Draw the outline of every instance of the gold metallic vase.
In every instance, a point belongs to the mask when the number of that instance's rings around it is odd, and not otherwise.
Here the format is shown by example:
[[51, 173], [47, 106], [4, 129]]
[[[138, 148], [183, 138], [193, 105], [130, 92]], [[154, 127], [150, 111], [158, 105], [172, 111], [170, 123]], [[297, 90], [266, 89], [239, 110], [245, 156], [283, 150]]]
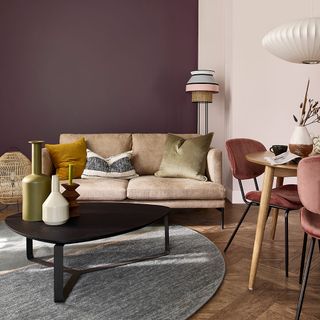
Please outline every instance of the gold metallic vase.
[[26, 221], [42, 221], [42, 205], [50, 193], [50, 177], [42, 174], [42, 145], [43, 141], [29, 141], [32, 145], [32, 173], [22, 179], [22, 195], [23, 199], [22, 204], [22, 219]]

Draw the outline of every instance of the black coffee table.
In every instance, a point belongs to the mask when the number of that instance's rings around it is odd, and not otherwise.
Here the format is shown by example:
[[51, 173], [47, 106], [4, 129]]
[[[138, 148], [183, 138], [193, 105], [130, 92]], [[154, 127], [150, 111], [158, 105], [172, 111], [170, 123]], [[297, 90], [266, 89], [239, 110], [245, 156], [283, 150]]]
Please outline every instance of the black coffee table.
[[[170, 208], [162, 206], [120, 203], [81, 203], [79, 208], [80, 216], [75, 218], [70, 218], [65, 224], [58, 226], [49, 226], [41, 222], [27, 222], [22, 220], [21, 213], [6, 217], [5, 221], [9, 228], [17, 233], [26, 237], [26, 253], [28, 259], [46, 266], [53, 266], [54, 270], [54, 302], [64, 302], [82, 274], [101, 270], [146, 260], [153, 259], [169, 254], [169, 234], [168, 215]], [[163, 219], [165, 239], [164, 244], [164, 252], [159, 254], [142, 258], [124, 261], [114, 264], [108, 264], [88, 269], [72, 269], [63, 265], [63, 247], [67, 244], [77, 243], [101, 239], [123, 234], [142, 228], [155, 222]], [[53, 263], [33, 256], [33, 240], [37, 240], [54, 244], [54, 259]], [[71, 274], [65, 286], [63, 286], [63, 275], [65, 271]]]

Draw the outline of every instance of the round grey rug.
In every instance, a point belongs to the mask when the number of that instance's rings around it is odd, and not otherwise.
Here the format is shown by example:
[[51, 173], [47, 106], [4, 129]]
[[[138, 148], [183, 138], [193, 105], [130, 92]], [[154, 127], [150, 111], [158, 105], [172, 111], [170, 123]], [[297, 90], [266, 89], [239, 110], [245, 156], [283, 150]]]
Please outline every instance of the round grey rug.
[[[187, 319], [211, 298], [222, 283], [225, 271], [224, 259], [217, 247], [201, 234], [181, 226], [170, 226], [170, 254], [156, 259], [82, 275], [65, 303], [56, 304], [53, 300], [53, 269], [28, 263], [25, 257], [25, 239], [9, 230], [4, 223], [0, 223], [0, 285], [1, 291], [0, 300], [1, 320], [18, 319], [46, 320], [59, 319], [81, 320], [106, 319], [140, 319]], [[108, 239], [76, 245], [66, 246], [64, 264], [69, 266], [86, 268], [109, 262], [116, 262], [161, 253], [164, 249], [164, 232], [162, 226], [151, 226], [129, 234]], [[52, 255], [52, 245], [34, 241], [35, 256]]]

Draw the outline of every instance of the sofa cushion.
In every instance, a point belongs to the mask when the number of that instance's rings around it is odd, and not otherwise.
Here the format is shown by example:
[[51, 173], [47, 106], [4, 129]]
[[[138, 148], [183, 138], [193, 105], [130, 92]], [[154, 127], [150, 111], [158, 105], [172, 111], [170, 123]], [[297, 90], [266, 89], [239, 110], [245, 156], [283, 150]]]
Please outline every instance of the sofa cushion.
[[[79, 184], [79, 186], [76, 190], [80, 195], [77, 200], [86, 201], [111, 201], [122, 200], [126, 199], [127, 194], [127, 190], [128, 180], [121, 179], [107, 178], [92, 178], [90, 179], [74, 179], [73, 182]], [[65, 188], [61, 187], [61, 192], [63, 192]], [[64, 183], [67, 181], [63, 181], [60, 183]]]
[[123, 133], [110, 133], [88, 134], [72, 134], [64, 133], [60, 135], [60, 143], [68, 143], [73, 142], [77, 140], [81, 137], [85, 138], [87, 144], [87, 148], [100, 155], [104, 158], [110, 157], [110, 156], [122, 153], [132, 149], [132, 143], [131, 134]]
[[88, 149], [87, 150], [87, 159], [86, 166], [80, 178], [104, 177], [128, 179], [132, 178], [137, 176], [137, 175], [132, 165], [130, 160], [132, 155], [132, 151], [128, 151], [123, 153], [106, 158], [104, 158]]
[[[168, 134], [160, 133], [159, 134], [153, 133], [133, 133], [132, 136], [132, 145], [133, 155], [132, 162], [134, 167], [136, 171], [139, 175], [149, 175], [154, 173], [159, 170], [160, 165], [164, 151], [166, 141]], [[200, 136], [197, 134], [178, 134], [176, 135], [185, 138], [190, 138]]]
[[225, 197], [225, 189], [222, 185], [217, 183], [200, 181], [192, 179], [178, 178], [166, 178], [151, 176], [142, 176], [130, 180], [128, 185], [127, 196], [129, 199], [136, 200], [161, 200], [198, 199], [209, 200], [224, 199]]
[[169, 134], [166, 140], [164, 152], [159, 171], [154, 174], [159, 177], [172, 177], [196, 179], [196, 180], [207, 181], [207, 177], [204, 176], [205, 170], [206, 157], [212, 140], [213, 133], [209, 133], [209, 134], [193, 138], [187, 139], [174, 135]]
[[73, 164], [73, 177], [77, 178], [81, 177], [81, 175], [85, 167], [86, 161], [86, 143], [83, 137], [71, 143], [53, 144], [45, 144], [46, 149], [48, 150], [57, 174], [61, 180], [69, 178], [68, 177], [69, 164]]

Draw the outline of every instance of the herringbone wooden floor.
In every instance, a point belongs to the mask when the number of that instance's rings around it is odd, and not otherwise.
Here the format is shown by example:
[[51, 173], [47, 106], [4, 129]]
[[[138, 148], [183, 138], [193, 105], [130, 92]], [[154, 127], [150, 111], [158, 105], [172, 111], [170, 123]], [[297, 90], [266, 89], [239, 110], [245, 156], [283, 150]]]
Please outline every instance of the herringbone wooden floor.
[[[214, 297], [190, 319], [194, 320], [221, 319], [225, 320], [230, 319], [257, 319], [261, 320], [294, 319], [296, 306], [300, 288], [298, 281], [303, 234], [300, 224], [298, 211], [291, 212], [289, 218], [289, 278], [285, 278], [284, 265], [284, 214], [280, 210], [275, 240], [270, 239], [271, 216], [267, 224], [254, 292], [250, 292], [247, 288], [257, 216], [257, 207], [250, 209], [246, 219], [237, 234], [225, 255], [226, 273], [223, 283]], [[225, 212], [225, 230], [220, 229], [220, 214], [215, 210], [208, 209], [194, 210], [174, 210], [171, 216], [170, 223], [180, 224], [192, 228], [212, 240], [222, 251], [244, 209], [244, 205], [232, 205], [228, 202]], [[315, 320], [320, 318], [320, 254], [316, 246], [313, 258], [301, 319]]]
[[[252, 208], [225, 256], [226, 274], [223, 283], [214, 297], [193, 316], [190, 320], [227, 319], [256, 319], [263, 320], [294, 319], [296, 305], [300, 288], [298, 280], [303, 233], [300, 226], [299, 212], [291, 212], [289, 218], [289, 241], [290, 245], [289, 278], [284, 277], [284, 224], [283, 213], [279, 214], [276, 236], [275, 240], [270, 240], [270, 221], [267, 225], [254, 291], [250, 292], [247, 288], [249, 271], [257, 216], [257, 208]], [[225, 214], [225, 229], [221, 231], [219, 211], [208, 209], [173, 210], [170, 217], [170, 223], [183, 225], [191, 228], [201, 233], [214, 242], [222, 251], [244, 209], [244, 205], [234, 205], [227, 203]], [[320, 254], [316, 248], [313, 260], [301, 318], [311, 320], [320, 319]], [[15, 206], [0, 212], [0, 220], [16, 210]]]

